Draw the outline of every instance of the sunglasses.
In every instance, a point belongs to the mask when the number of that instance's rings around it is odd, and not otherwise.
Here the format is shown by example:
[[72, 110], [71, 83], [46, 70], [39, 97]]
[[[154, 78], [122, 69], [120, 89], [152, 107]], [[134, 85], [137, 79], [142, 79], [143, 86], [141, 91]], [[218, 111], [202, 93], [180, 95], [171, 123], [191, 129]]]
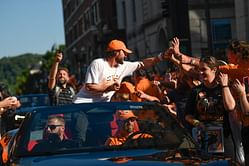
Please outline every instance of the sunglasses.
[[135, 122], [137, 119], [133, 117], [132, 118], [128, 118], [126, 121], [126, 122], [130, 121], [128, 122]]
[[115, 122], [119, 125], [117, 126], [123, 126], [124, 124], [125, 123], [130, 122], [134, 122], [138, 119], [134, 118], [130, 118], [123, 120], [124, 119], [120, 119]]
[[48, 125], [47, 124], [46, 129], [50, 128], [49, 129], [53, 130], [57, 128], [57, 127], [64, 126], [62, 125]]

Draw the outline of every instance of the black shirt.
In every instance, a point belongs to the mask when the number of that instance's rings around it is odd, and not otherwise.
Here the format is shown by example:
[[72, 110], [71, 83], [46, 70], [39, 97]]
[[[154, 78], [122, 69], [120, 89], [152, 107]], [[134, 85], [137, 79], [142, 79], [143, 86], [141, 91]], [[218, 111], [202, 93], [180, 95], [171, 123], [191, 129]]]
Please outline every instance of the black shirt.
[[222, 89], [219, 85], [213, 88], [208, 88], [203, 85], [205, 84], [201, 84], [193, 89], [191, 93], [190, 97], [186, 105], [185, 111], [185, 115], [191, 115], [202, 122], [219, 122], [223, 124], [224, 132], [225, 136], [228, 136], [230, 132], [230, 127], [229, 123], [228, 112], [224, 107], [223, 99], [222, 94]]
[[66, 86], [66, 88], [58, 87], [60, 86], [55, 86], [51, 91], [49, 88], [48, 92], [50, 100], [51, 105], [58, 105], [71, 104], [74, 96], [75, 94], [75, 90], [70, 86]]

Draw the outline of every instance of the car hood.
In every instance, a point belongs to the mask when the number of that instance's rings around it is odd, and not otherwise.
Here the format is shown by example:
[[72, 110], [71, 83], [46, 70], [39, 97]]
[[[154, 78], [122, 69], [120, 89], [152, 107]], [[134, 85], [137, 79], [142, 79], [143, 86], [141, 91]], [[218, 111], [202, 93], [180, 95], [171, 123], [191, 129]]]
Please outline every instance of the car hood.
[[129, 165], [161, 165], [175, 165], [173, 166], [187, 165], [195, 163], [198, 165], [212, 166], [215, 165], [228, 165], [229, 161], [221, 158], [213, 157], [212, 156], [212, 160], [208, 159], [203, 155], [202, 158], [193, 156], [187, 156], [189, 157], [184, 156], [180, 157], [172, 153], [168, 151], [150, 150], [132, 150], [127, 151], [118, 151], [98, 152], [84, 153], [62, 154], [58, 155], [27, 157], [19, 159], [15, 164], [22, 166], [22, 165], [29, 166], [52, 166], [56, 165], [65, 166], [69, 165], [72, 166], [78, 166], [87, 165], [89, 166], [94, 165], [98, 165], [107, 166], [124, 164], [128, 166]]

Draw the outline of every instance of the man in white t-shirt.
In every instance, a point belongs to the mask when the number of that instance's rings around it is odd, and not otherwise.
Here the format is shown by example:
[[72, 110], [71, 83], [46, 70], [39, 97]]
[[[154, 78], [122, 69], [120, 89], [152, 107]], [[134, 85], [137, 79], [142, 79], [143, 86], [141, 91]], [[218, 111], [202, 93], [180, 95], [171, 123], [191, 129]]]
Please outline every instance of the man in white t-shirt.
[[87, 70], [85, 80], [85, 84], [78, 93], [75, 97], [73, 103], [80, 103], [103, 102], [108, 102], [111, 98], [114, 93], [120, 88], [120, 84], [122, 80], [125, 76], [131, 75], [134, 71], [142, 67], [144, 68], [148, 68], [161, 61], [167, 57], [166, 53], [159, 54], [158, 56], [144, 59], [143, 61], [134, 62], [124, 61], [124, 60], [132, 51], [127, 48], [123, 41], [117, 40], [111, 40], [107, 47], [107, 53], [105, 58], [99, 58], [94, 60], [89, 66]]

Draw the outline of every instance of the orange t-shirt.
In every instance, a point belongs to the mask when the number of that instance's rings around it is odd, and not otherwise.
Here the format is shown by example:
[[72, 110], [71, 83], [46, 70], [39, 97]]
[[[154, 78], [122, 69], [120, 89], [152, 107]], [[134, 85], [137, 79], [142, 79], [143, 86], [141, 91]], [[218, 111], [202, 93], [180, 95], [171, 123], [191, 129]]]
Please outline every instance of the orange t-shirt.
[[[126, 142], [127, 137], [109, 137], [106, 142], [105, 145], [108, 146], [116, 146], [121, 145]], [[148, 134], [144, 133], [146, 134], [139, 133], [141, 134], [133, 135], [135, 136], [131, 139], [136, 139], [140, 138], [143, 139], [152, 138], [152, 136]]]

